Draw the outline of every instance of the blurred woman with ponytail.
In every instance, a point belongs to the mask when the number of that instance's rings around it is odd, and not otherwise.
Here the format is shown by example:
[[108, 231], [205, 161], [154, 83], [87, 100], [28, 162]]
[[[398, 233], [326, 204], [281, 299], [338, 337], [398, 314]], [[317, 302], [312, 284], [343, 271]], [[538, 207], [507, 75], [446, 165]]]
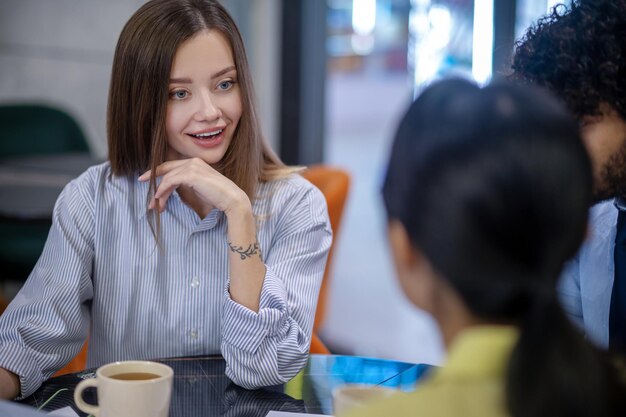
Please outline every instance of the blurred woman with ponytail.
[[389, 237], [397, 273], [404, 292], [413, 304], [431, 314], [438, 324], [448, 351], [448, 360], [411, 393], [402, 393], [349, 414], [355, 416], [601, 416], [624, 415], [623, 392], [612, 370], [566, 318], [557, 301], [554, 289], [564, 262], [573, 256], [585, 237], [588, 209], [592, 201], [592, 175], [590, 162], [579, 134], [578, 126], [561, 105], [542, 92], [505, 83], [480, 88], [463, 80], [446, 80], [428, 87], [408, 110], [397, 131], [382, 192], [389, 220]]

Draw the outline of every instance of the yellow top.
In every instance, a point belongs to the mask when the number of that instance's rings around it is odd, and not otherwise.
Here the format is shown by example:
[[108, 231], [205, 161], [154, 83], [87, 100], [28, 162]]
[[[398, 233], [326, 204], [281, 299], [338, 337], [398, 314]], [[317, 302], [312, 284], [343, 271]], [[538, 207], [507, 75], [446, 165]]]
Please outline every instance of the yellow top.
[[506, 371], [511, 351], [519, 336], [518, 328], [508, 326], [481, 326], [466, 330], [456, 338], [449, 352], [448, 359], [442, 368], [437, 369], [419, 385], [415, 391], [408, 393], [400, 392], [389, 398], [355, 409], [341, 417], [394, 417], [413, 416], [446, 417], [458, 416], [469, 417], [498, 417], [509, 416], [506, 408], [504, 395]]

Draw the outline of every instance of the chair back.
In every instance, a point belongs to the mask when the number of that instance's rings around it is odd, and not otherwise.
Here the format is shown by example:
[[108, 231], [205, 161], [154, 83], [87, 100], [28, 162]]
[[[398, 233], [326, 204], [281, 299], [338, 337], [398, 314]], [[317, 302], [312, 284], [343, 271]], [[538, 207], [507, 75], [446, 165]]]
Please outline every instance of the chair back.
[[311, 353], [328, 353], [328, 351], [322, 352], [325, 348], [317, 335], [325, 317], [331, 267], [335, 243], [339, 234], [340, 226], [350, 186], [350, 177], [347, 171], [340, 168], [319, 164], [310, 167], [302, 173], [303, 177], [307, 179], [321, 191], [325, 197], [327, 203], [330, 222], [333, 233], [333, 242], [331, 245], [320, 291], [316, 313], [313, 332], [314, 332]]
[[68, 152], [89, 152], [88, 144], [82, 131], [76, 121], [68, 114], [60, 109], [38, 104], [12, 104], [8, 105], [0, 105], [0, 124], [3, 128], [0, 132], [0, 158]]

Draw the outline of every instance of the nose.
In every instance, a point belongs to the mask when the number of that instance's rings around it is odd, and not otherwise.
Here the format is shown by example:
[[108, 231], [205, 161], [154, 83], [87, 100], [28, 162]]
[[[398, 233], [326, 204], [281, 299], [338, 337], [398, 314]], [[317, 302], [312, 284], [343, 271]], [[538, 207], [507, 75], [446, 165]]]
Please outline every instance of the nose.
[[210, 121], [215, 120], [221, 117], [221, 111], [218, 106], [211, 94], [207, 92], [200, 95], [198, 102], [196, 111], [194, 117], [196, 121]]

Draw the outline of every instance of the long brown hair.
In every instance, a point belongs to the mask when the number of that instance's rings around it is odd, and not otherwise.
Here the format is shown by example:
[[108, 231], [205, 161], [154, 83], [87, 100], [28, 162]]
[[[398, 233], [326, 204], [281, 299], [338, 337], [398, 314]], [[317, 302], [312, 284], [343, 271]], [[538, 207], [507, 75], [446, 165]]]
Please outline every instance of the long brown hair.
[[222, 5], [215, 0], [151, 0], [143, 5], [127, 22], [120, 35], [114, 56], [108, 103], [107, 122], [109, 157], [113, 174], [122, 176], [135, 175], [149, 169], [153, 172], [148, 199], [156, 190], [155, 174], [156, 167], [165, 161], [168, 146], [165, 127], [170, 72], [175, 53], [181, 44], [203, 30], [217, 30], [227, 39], [232, 49], [240, 88], [243, 111], [231, 143], [222, 160], [214, 167], [240, 187], [253, 200], [257, 183], [280, 177], [295, 170], [285, 166], [271, 149], [262, 135], [255, 107], [252, 80], [242, 37], [234, 21]]

